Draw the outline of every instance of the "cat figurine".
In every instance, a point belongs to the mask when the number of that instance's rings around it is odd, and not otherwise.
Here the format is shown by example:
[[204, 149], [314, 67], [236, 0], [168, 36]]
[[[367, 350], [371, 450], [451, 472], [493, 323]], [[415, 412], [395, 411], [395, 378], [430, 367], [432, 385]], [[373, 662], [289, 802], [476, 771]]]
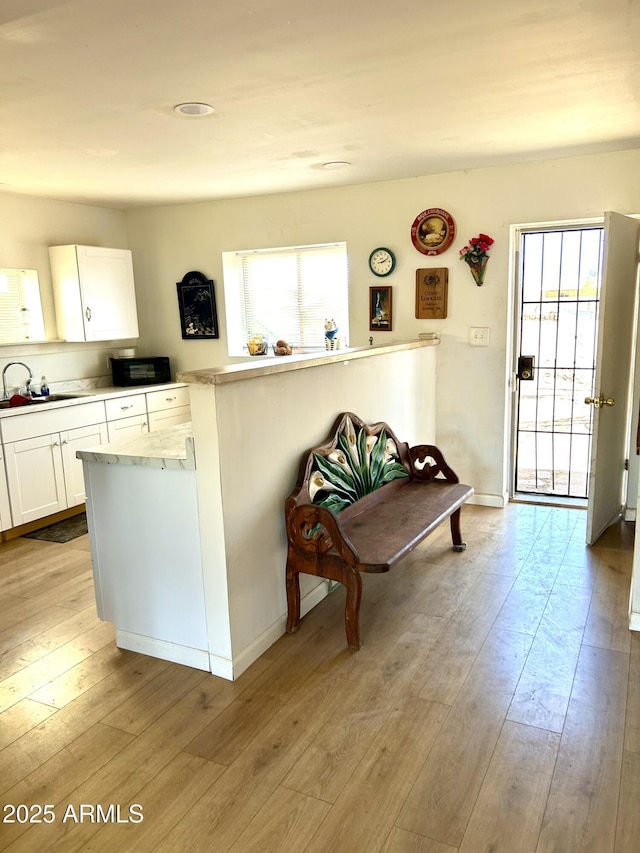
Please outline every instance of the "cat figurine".
[[336, 324], [334, 319], [329, 320], [327, 319], [324, 324], [325, 334], [325, 346], [327, 351], [336, 350], [340, 348], [340, 338], [339, 329]]

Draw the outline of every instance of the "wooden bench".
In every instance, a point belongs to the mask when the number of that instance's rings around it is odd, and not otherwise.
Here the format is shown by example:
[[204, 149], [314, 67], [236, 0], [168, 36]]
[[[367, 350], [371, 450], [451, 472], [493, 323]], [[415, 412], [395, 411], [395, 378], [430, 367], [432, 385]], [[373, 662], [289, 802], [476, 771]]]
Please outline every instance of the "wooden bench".
[[295, 489], [285, 502], [285, 518], [288, 541], [286, 580], [288, 611], [287, 631], [294, 634], [300, 621], [300, 599], [299, 576], [301, 572], [342, 583], [346, 588], [345, 625], [349, 648], [360, 649], [359, 616], [362, 589], [361, 572], [387, 572], [449, 517], [454, 551], [465, 550], [460, 531], [461, 506], [475, 492], [471, 486], [461, 484], [437, 447], [430, 445], [409, 446], [399, 441], [386, 423], [368, 425], [352, 412], [339, 415], [328, 441], [304, 454]]

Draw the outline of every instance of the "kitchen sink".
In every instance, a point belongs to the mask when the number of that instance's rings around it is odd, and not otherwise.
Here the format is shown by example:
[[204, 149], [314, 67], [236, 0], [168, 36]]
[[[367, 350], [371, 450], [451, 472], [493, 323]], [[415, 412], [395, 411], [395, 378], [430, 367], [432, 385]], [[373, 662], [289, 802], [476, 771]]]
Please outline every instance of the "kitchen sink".
[[82, 394], [78, 395], [71, 393], [63, 393], [61, 394], [52, 394], [45, 396], [32, 397], [26, 402], [21, 403], [19, 406], [10, 406], [10, 399], [0, 400], [0, 409], [18, 408], [64, 400], [69, 400], [76, 399], [80, 397], [84, 398], [91, 395]]

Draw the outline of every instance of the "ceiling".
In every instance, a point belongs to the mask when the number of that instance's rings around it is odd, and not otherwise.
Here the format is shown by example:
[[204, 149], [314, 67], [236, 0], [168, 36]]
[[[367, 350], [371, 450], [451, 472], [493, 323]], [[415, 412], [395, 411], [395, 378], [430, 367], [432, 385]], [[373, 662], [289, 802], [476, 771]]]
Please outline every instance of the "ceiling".
[[[126, 208], [348, 185], [533, 160], [640, 147], [640, 0], [498, 0], [485, 4], [464, 0], [437, 5], [403, 0], [25, 0], [0, 0], [0, 190]], [[188, 100], [213, 105], [213, 115], [198, 118], [177, 116], [172, 107]], [[339, 171], [322, 167], [331, 160], [351, 163]]]

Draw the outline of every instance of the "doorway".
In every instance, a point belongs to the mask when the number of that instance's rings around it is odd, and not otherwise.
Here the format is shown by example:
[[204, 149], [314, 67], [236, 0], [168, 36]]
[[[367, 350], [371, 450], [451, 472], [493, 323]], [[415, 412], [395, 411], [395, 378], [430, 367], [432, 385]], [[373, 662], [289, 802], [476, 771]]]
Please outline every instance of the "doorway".
[[514, 459], [512, 485], [512, 499], [587, 506], [591, 446], [593, 430], [593, 407], [585, 405], [585, 398], [593, 396], [597, 349], [598, 316], [604, 252], [604, 228], [598, 224], [578, 224], [570, 226], [524, 227], [516, 229], [517, 349], [519, 367], [514, 398]]

